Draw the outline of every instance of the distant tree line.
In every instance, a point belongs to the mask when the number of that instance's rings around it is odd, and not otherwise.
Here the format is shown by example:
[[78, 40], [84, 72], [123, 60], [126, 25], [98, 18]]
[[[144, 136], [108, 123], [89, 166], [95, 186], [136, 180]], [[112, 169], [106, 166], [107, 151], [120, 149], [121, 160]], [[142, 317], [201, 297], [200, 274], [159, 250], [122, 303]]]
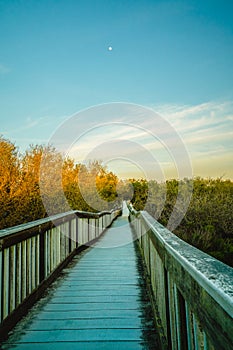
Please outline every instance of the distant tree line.
[[140, 210], [145, 209], [162, 224], [166, 226], [173, 211], [177, 198], [179, 186], [183, 186], [183, 195], [190, 187], [192, 190], [192, 196], [186, 213], [183, 219], [179, 225], [174, 231], [175, 234], [190, 244], [200, 249], [231, 266], [233, 266], [233, 182], [230, 180], [224, 180], [220, 178], [214, 179], [205, 179], [198, 177], [193, 179], [186, 179], [179, 181], [174, 179], [168, 180], [164, 183], [159, 183], [155, 181], [147, 181], [143, 179], [138, 180], [132, 179], [131, 182], [134, 189], [132, 202], [136, 210]]
[[154, 180], [136, 179], [121, 180], [98, 161], [91, 162], [87, 165], [75, 163], [73, 159], [64, 157], [51, 146], [43, 146], [39, 145], [31, 146], [21, 155], [16, 146], [8, 140], [0, 136], [0, 229], [35, 220], [51, 214], [44, 205], [45, 201], [52, 209], [52, 215], [72, 209], [93, 212], [111, 209], [120, 204], [123, 199], [130, 199], [136, 210], [146, 210], [161, 223], [166, 226], [175, 207], [180, 187], [184, 200], [192, 190], [192, 196], [185, 215], [183, 219], [174, 232], [178, 236], [189, 243], [233, 267], [233, 184], [232, 180], [214, 179], [204, 179], [199, 177], [192, 179], [177, 180], [173, 179], [160, 183]]

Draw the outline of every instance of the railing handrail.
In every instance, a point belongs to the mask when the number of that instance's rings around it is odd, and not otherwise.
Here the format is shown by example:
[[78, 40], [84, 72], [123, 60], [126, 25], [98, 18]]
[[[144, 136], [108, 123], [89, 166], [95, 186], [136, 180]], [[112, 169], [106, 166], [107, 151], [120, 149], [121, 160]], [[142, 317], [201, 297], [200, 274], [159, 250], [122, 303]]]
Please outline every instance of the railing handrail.
[[146, 264], [148, 274], [151, 281], [152, 298], [155, 310], [155, 318], [158, 318], [164, 332], [162, 336], [168, 348], [173, 350], [188, 349], [203, 349], [203, 344], [205, 349], [233, 349], [232, 335], [233, 331], [233, 269], [227, 265], [187, 243], [174, 234], [156, 220], [146, 211], [136, 212], [132, 205], [128, 205], [132, 227], [137, 236], [138, 243]]
[[79, 217], [86, 218], [98, 218], [106, 214], [110, 214], [114, 211], [118, 209], [117, 207], [117, 209], [113, 209], [110, 211], [103, 211], [95, 213], [93, 212], [89, 212], [76, 210], [72, 210], [67, 212], [57, 214], [40, 219], [21, 224], [4, 229], [0, 229], [0, 239], [5, 238], [16, 233], [17, 233], [31, 229], [52, 222], [56, 222], [56, 220], [60, 220], [66, 218], [68, 218], [75, 215]]
[[154, 219], [147, 211], [141, 211], [141, 215], [151, 230], [156, 236], [167, 251], [177, 260], [179, 260], [180, 263], [192, 276], [222, 307], [232, 318], [233, 315], [233, 268], [216, 259], [184, 241], [174, 234], [161, 224]]

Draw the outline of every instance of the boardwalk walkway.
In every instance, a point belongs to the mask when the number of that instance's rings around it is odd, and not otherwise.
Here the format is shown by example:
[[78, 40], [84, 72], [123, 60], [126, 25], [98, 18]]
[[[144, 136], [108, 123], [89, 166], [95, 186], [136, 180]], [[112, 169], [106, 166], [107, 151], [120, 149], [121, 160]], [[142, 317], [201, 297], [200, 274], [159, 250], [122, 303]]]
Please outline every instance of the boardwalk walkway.
[[[120, 349], [136, 350], [141, 349], [159, 349], [156, 331], [154, 326], [151, 308], [142, 271], [142, 265], [140, 257], [132, 240], [132, 235], [126, 216], [119, 217], [95, 245], [74, 258], [71, 264], [65, 269], [60, 277], [51, 287], [43, 298], [34, 306], [26, 317], [17, 325], [9, 339], [2, 345], [2, 349], [18, 349], [23, 350], [34, 349], [57, 349], [80, 349], [84, 350], [95, 349]], [[129, 244], [123, 244], [126, 240]]]

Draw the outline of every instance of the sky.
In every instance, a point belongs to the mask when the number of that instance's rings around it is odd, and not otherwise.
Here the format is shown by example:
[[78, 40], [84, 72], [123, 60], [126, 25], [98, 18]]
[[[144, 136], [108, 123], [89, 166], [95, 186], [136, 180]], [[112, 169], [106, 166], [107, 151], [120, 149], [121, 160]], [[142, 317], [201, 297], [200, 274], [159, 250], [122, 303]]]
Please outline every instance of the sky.
[[[157, 176], [161, 179], [189, 175], [197, 176], [233, 178], [232, 152], [233, 94], [233, 2], [229, 0], [144, 1], [80, 0], [0, 0], [0, 135], [14, 142], [23, 153], [30, 144], [46, 144], [57, 139], [56, 135], [61, 135], [71, 117], [80, 128], [75, 139], [70, 140], [68, 155], [72, 155], [77, 161], [87, 161], [90, 154], [101, 158], [109, 168], [122, 177]], [[172, 154], [175, 147], [174, 142], [163, 139], [161, 131], [156, 129], [156, 123], [162, 119], [175, 138], [183, 141], [183, 150], [178, 158]], [[95, 114], [92, 107], [111, 103], [112, 112], [104, 115]], [[187, 164], [187, 174], [179, 169], [182, 157], [186, 157], [189, 153], [192, 171]], [[157, 163], [159, 171], [151, 174], [140, 161], [147, 158], [147, 168], [151, 157], [151, 165]], [[130, 124], [131, 115], [127, 104], [139, 106], [136, 113], [138, 119]], [[113, 111], [116, 103], [123, 103], [124, 118]], [[92, 112], [85, 114], [85, 110], [90, 108]], [[149, 123], [146, 117], [147, 112], [151, 119]], [[158, 118], [149, 111], [159, 114]], [[115, 148], [119, 149], [118, 154], [114, 153]], [[142, 106], [145, 113], [140, 115]], [[89, 125], [94, 125], [94, 129], [89, 129]], [[106, 126], [107, 118], [111, 124]], [[94, 152], [101, 148], [101, 153]]]

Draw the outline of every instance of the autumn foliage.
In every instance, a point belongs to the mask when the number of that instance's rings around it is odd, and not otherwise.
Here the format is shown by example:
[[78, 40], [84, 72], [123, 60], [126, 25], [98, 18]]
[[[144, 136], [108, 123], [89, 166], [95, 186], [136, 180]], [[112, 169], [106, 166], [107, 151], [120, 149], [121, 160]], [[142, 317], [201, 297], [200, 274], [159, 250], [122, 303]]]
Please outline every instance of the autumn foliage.
[[[123, 199], [130, 199], [137, 210], [146, 210], [166, 227], [174, 210], [183, 211], [182, 204], [191, 192], [192, 194], [191, 200], [186, 209], [184, 218], [174, 231], [175, 234], [189, 243], [232, 266], [233, 258], [233, 184], [231, 180], [198, 178], [179, 180], [172, 179], [160, 184], [155, 180], [136, 179], [120, 180], [116, 175], [109, 171], [98, 161], [94, 161], [86, 165], [77, 163], [72, 159], [63, 157], [51, 146], [31, 146], [24, 154], [20, 154], [15, 145], [0, 136], [0, 229], [35, 220], [49, 215], [67, 211], [73, 209], [92, 212], [110, 209], [120, 204]], [[180, 207], [176, 207], [179, 190], [182, 189]]]
[[94, 161], [86, 166], [82, 164], [76, 164], [73, 159], [63, 158], [52, 146], [30, 146], [28, 150], [22, 156], [14, 145], [8, 140], [0, 138], [0, 229], [6, 228], [12, 226], [45, 217], [49, 215], [74, 209], [85, 211], [99, 211], [109, 209], [118, 204], [116, 188], [118, 181], [117, 177], [112, 172], [108, 172], [98, 161]]

